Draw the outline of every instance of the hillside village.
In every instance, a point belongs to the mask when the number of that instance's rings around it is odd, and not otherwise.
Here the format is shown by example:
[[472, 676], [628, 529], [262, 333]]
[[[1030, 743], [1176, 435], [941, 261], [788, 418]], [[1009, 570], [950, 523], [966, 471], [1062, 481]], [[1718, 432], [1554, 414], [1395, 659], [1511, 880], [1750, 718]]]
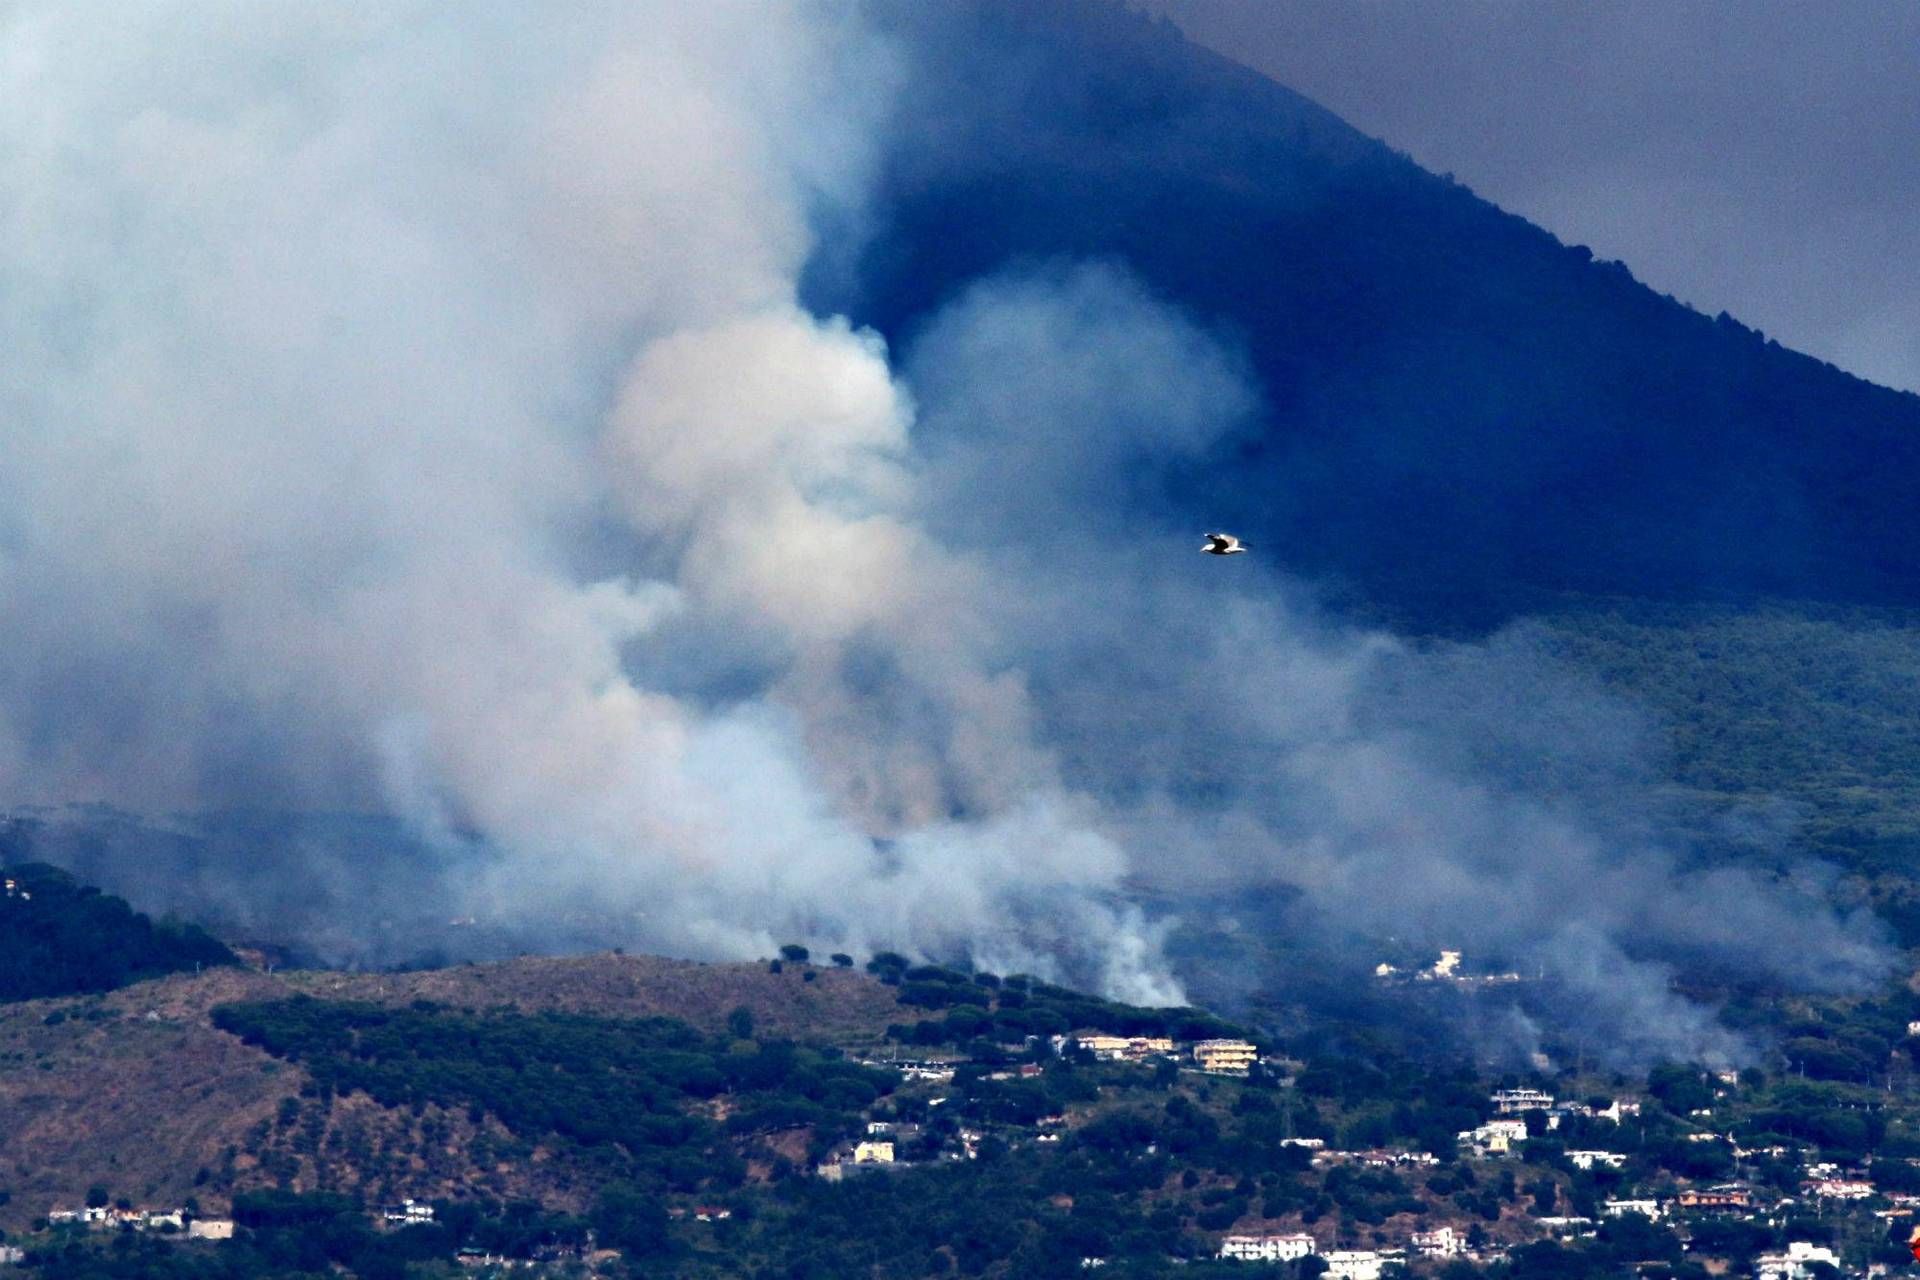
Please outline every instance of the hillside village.
[[[919, 1023], [902, 1023], [822, 1050], [883, 1084], [837, 1136], [810, 1124], [739, 1129], [733, 1145], [748, 1160], [743, 1183], [663, 1197], [660, 1233], [688, 1258], [712, 1257], [769, 1211], [763, 1201], [788, 1177], [862, 1197], [966, 1167], [1042, 1186], [1049, 1161], [1158, 1170], [1137, 1209], [1152, 1219], [1184, 1203], [1159, 1257], [1084, 1251], [1079, 1268], [1154, 1275], [1162, 1267], [1357, 1280], [1537, 1272], [1547, 1257], [1635, 1256], [1629, 1269], [1644, 1278], [1733, 1273], [1768, 1280], [1821, 1280], [1888, 1273], [1920, 1206], [1920, 1165], [1913, 1154], [1866, 1153], [1829, 1159], [1831, 1142], [1753, 1140], [1754, 1106], [1769, 1088], [1759, 1074], [1662, 1069], [1637, 1090], [1560, 1097], [1551, 1078], [1503, 1082], [1462, 1103], [1477, 1120], [1420, 1146], [1385, 1131], [1375, 1102], [1343, 1095], [1352, 1081], [1325, 1061], [1286, 1053], [1253, 1037], [1128, 1034], [1100, 1027], [927, 1049]], [[188, 1203], [137, 1205], [97, 1187], [85, 1198], [35, 1205], [0, 1259], [23, 1263], [66, 1240], [136, 1236], [190, 1252], [272, 1237], [274, 1213], [249, 1202], [264, 1173], [283, 1195], [328, 1194], [299, 1161], [284, 1162], [277, 1136], [236, 1164], [237, 1178], [212, 1177]], [[615, 1274], [621, 1257], [586, 1214], [510, 1244], [480, 1235], [447, 1241], [452, 1264], [468, 1271], [511, 1268]], [[462, 1200], [421, 1196], [337, 1202], [372, 1238], [399, 1240], [461, 1218]], [[879, 965], [897, 1000], [956, 979], [953, 973]], [[822, 973], [792, 958], [767, 964], [766, 980], [810, 989]], [[1071, 1223], [1081, 1195], [1053, 1192], [1049, 1203]], [[736, 1008], [731, 1030], [752, 1032], [752, 1015]], [[1140, 1016], [1113, 1006], [1114, 1022]]]
[[[56, 1278], [124, 1255], [156, 1275], [174, 1259], [250, 1277], [292, 1264], [358, 1274], [527, 1273], [720, 1277], [775, 1265], [820, 1275], [1071, 1274], [1531, 1280], [1875, 1277], [1901, 1264], [1920, 1202], [1920, 995], [1791, 1008], [1767, 1066], [1717, 1071], [1665, 1063], [1641, 1075], [1564, 1069], [1502, 1075], [1446, 1058], [1252, 1033], [1202, 1010], [1127, 1007], [1025, 976], [836, 954], [823, 963], [798, 944], [759, 964], [705, 965], [620, 954], [357, 975], [228, 964], [91, 993], [0, 1003], [0, 1261]], [[1407, 991], [1456, 990], [1457, 952], [1408, 980]]]
[[[1515, 1086], [1488, 1093], [1486, 1122], [1457, 1134], [1457, 1151], [1437, 1153], [1398, 1146], [1348, 1149], [1316, 1136], [1278, 1138], [1296, 1166], [1360, 1182], [1375, 1194], [1394, 1188], [1410, 1198], [1370, 1231], [1345, 1215], [1332, 1231], [1311, 1229], [1319, 1214], [1309, 1211], [1288, 1228], [1249, 1229], [1243, 1214], [1214, 1235], [1214, 1257], [1261, 1272], [1267, 1264], [1290, 1264], [1301, 1276], [1352, 1280], [1388, 1280], [1395, 1274], [1458, 1273], [1458, 1264], [1509, 1269], [1539, 1242], [1576, 1243], [1629, 1227], [1655, 1253], [1664, 1239], [1677, 1242], [1682, 1259], [1697, 1243], [1716, 1248], [1730, 1237], [1782, 1242], [1753, 1251], [1748, 1272], [1760, 1280], [1819, 1280], [1836, 1275], [1881, 1276], [1894, 1265], [1882, 1256], [1858, 1266], [1834, 1246], [1838, 1237], [1903, 1239], [1920, 1205], [1920, 1192], [1876, 1185], [1875, 1170], [1897, 1169], [1900, 1187], [1920, 1187], [1913, 1160], [1864, 1162], [1859, 1167], [1808, 1158], [1809, 1150], [1782, 1144], [1750, 1149], [1706, 1126], [1684, 1135], [1685, 1142], [1724, 1155], [1740, 1178], [1687, 1177], [1648, 1162], [1632, 1141], [1571, 1147], [1555, 1136], [1576, 1129], [1587, 1139], [1639, 1119], [1642, 1100], [1615, 1096], [1602, 1105], [1559, 1099], [1537, 1087]], [[973, 1064], [955, 1057], [863, 1062], [899, 1074], [901, 1090], [871, 1112], [860, 1135], [836, 1144], [811, 1171], [821, 1181], [906, 1176], [931, 1163], [978, 1160], [989, 1147], [997, 1159], [1022, 1159], [1021, 1152], [1071, 1142], [1101, 1114], [1098, 1106], [1011, 1123], [993, 1118], [954, 1085], [1031, 1082], [1048, 1070], [1040, 1061], [964, 1075]], [[1053, 1038], [1043, 1049], [1052, 1058], [1100, 1065], [1112, 1090], [1122, 1095], [1163, 1066], [1242, 1083], [1263, 1058], [1253, 1041], [1203, 1041], [1183, 1046], [1165, 1037], [1127, 1037], [1089, 1032]], [[202, 1245], [234, 1239], [234, 1218], [200, 1214], [199, 1206], [139, 1208], [95, 1188], [84, 1207], [54, 1205], [0, 1257], [0, 1263], [22, 1263], [28, 1249], [68, 1233], [146, 1233]], [[1547, 1174], [1528, 1180], [1520, 1206], [1462, 1216], [1442, 1198], [1447, 1187], [1489, 1183], [1511, 1189], [1521, 1168]], [[520, 1270], [616, 1259], [617, 1251], [598, 1249], [590, 1231], [576, 1241], [544, 1244], [519, 1261]], [[391, 1232], [435, 1223], [436, 1206], [407, 1199], [366, 1212], [370, 1227]], [[734, 1218], [726, 1203], [702, 1203], [669, 1209], [672, 1222], [709, 1228]], [[455, 1260], [469, 1270], [512, 1266], [510, 1256], [466, 1247]], [[1649, 1257], [1637, 1269], [1642, 1275], [1673, 1274], [1676, 1260]], [[1715, 1097], [1731, 1096], [1738, 1081], [1721, 1079]], [[1102, 1269], [1110, 1259], [1087, 1254], [1081, 1266]]]

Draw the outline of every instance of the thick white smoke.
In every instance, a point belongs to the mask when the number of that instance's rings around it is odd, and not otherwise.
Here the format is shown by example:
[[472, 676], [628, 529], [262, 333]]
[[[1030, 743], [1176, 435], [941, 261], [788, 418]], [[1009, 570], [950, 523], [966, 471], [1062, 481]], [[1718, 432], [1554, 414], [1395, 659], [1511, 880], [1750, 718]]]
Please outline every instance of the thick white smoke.
[[[474, 835], [495, 854], [446, 879], [447, 913], [537, 921], [583, 910], [629, 922], [634, 941], [704, 956], [758, 955], [789, 939], [849, 951], [884, 946], [1068, 975], [1137, 1001], [1177, 1001], [1156, 928], [1124, 902], [1135, 882], [1182, 889], [1288, 879], [1361, 927], [1392, 933], [1408, 919], [1553, 966], [1613, 1022], [1649, 1027], [1635, 1053], [1735, 1052], [1620, 935], [1681, 939], [1706, 903], [1740, 925], [1703, 945], [1737, 945], [1790, 919], [1796, 901], [1736, 877], [1688, 878], [1657, 847], [1447, 751], [1448, 730], [1420, 720], [1460, 663], [1314, 624], [1274, 572], [1286, 549], [1220, 563], [1197, 556], [1197, 533], [1140, 519], [1188, 460], [1227, 444], [1257, 407], [1230, 348], [1108, 266], [1054, 267], [982, 282], [932, 320], [908, 356], [797, 299], [819, 226], [859, 226], [901, 58], [837, 0], [528, 5], [149, 3], [114, 12], [29, 0], [0, 16], [0, 803], [102, 799], [146, 812], [234, 807], [389, 810], [452, 850]], [[1879, 960], [1821, 914], [1799, 948], [1868, 975]], [[1498, 674], [1527, 668], [1494, 647], [1459, 660]], [[1563, 698], [1574, 737], [1611, 722]]]
[[[1177, 998], [1144, 925], [1111, 903], [1126, 866], [1037, 746], [1022, 682], [977, 618], [975, 570], [916, 526], [909, 405], [876, 338], [795, 304], [815, 210], [856, 211], [894, 64], [843, 4], [524, 6], [149, 5], [114, 19], [60, 5], [16, 5], [5, 18], [6, 120], [0, 123], [0, 336], [7, 350], [0, 567], [9, 660], [0, 681], [0, 784], [11, 801], [99, 798], [146, 809], [251, 804], [396, 807], [426, 832], [475, 832], [509, 854], [464, 892], [492, 911], [525, 915], [581, 902], [635, 916], [655, 943], [710, 954], [763, 954], [778, 940], [971, 951], [989, 963], [1074, 970], [1142, 1000]], [[687, 637], [751, 637], [763, 679], [731, 699], [688, 698], [648, 682], [649, 643], [670, 620]], [[921, 720], [905, 725], [854, 686], [859, 666], [880, 667]]]

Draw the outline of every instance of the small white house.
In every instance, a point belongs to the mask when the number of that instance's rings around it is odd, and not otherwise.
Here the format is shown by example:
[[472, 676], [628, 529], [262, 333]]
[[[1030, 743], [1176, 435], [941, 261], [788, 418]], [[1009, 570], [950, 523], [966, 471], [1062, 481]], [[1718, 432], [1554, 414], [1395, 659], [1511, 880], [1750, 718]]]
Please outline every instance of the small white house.
[[1470, 1131], [1465, 1131], [1456, 1136], [1459, 1142], [1485, 1154], [1505, 1154], [1511, 1151], [1513, 1143], [1526, 1140], [1528, 1135], [1525, 1121], [1516, 1119], [1494, 1119]]
[[1323, 1255], [1328, 1267], [1326, 1274], [1332, 1280], [1380, 1280], [1383, 1260], [1381, 1254], [1374, 1251], [1336, 1251]]
[[1305, 1257], [1316, 1251], [1316, 1242], [1311, 1235], [1295, 1234], [1229, 1235], [1222, 1242], [1218, 1256], [1223, 1259], [1274, 1262], [1287, 1261]]
[[1554, 1104], [1554, 1096], [1538, 1089], [1520, 1088], [1493, 1092], [1490, 1099], [1499, 1115], [1516, 1115], [1528, 1110], [1549, 1110]]
[[1822, 1263], [1838, 1268], [1839, 1261], [1833, 1250], [1803, 1241], [1789, 1242], [1786, 1253], [1762, 1255], [1755, 1259], [1756, 1280], [1811, 1280], [1813, 1264]]
[[1414, 1232], [1411, 1237], [1411, 1248], [1424, 1257], [1447, 1257], [1457, 1255], [1465, 1250], [1465, 1239], [1450, 1226], [1442, 1226], [1432, 1230]]
[[1597, 1165], [1616, 1169], [1623, 1166], [1627, 1158], [1626, 1154], [1600, 1150], [1571, 1150], [1565, 1153], [1567, 1158], [1577, 1169], [1590, 1170]]
[[1631, 1214], [1637, 1214], [1656, 1221], [1664, 1215], [1658, 1201], [1650, 1198], [1607, 1199], [1603, 1205], [1603, 1212], [1606, 1217], [1619, 1218]]

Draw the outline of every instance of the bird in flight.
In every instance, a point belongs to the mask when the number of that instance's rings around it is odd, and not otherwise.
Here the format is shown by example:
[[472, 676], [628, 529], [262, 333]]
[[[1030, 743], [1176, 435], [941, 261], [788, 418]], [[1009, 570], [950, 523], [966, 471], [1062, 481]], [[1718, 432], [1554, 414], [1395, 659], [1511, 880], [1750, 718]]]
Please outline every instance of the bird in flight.
[[1207, 542], [1201, 549], [1206, 553], [1223, 556], [1243, 553], [1248, 550], [1235, 535], [1220, 533], [1210, 533], [1205, 535]]

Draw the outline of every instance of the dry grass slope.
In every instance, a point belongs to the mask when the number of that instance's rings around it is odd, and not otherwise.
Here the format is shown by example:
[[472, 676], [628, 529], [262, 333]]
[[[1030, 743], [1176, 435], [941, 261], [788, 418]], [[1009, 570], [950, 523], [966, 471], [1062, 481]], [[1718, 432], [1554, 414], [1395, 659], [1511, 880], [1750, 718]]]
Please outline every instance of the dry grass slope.
[[359, 1191], [373, 1201], [467, 1190], [583, 1204], [590, 1194], [590, 1174], [514, 1139], [491, 1120], [428, 1108], [419, 1114], [382, 1107], [361, 1095], [325, 1103], [299, 1096], [306, 1074], [213, 1028], [209, 1011], [224, 1002], [299, 994], [400, 1005], [422, 999], [473, 1009], [557, 1010], [625, 1017], [666, 1015], [716, 1031], [735, 1007], [747, 1007], [763, 1033], [846, 1045], [879, 1039], [886, 1025], [914, 1015], [894, 1002], [894, 991], [860, 973], [817, 968], [810, 982], [796, 965], [774, 975], [765, 964], [704, 964], [653, 957], [601, 955], [570, 958], [525, 958], [494, 964], [395, 974], [217, 970], [142, 983], [110, 994], [0, 1005], [0, 1188], [12, 1191], [12, 1202], [0, 1208], [0, 1228], [17, 1229], [55, 1205], [76, 1206], [93, 1184], [143, 1205], [177, 1204], [192, 1195], [214, 1213], [237, 1191], [284, 1182], [299, 1188]]

